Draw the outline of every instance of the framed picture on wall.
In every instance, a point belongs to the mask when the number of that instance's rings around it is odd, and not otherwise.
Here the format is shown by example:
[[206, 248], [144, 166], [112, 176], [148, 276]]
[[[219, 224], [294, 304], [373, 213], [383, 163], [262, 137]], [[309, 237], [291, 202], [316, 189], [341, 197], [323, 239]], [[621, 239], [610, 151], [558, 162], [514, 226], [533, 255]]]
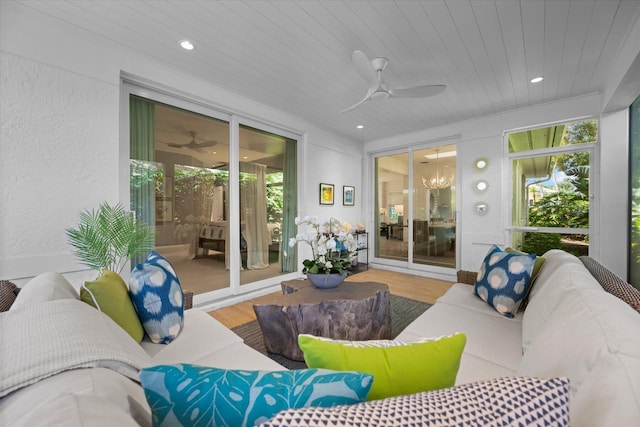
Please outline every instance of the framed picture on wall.
[[156, 222], [159, 223], [165, 222], [169, 222], [173, 220], [173, 202], [169, 200], [156, 200]]
[[320, 205], [334, 205], [334, 185], [332, 184], [320, 183]]
[[355, 202], [355, 187], [353, 186], [343, 186], [343, 205], [348, 206], [354, 206]]

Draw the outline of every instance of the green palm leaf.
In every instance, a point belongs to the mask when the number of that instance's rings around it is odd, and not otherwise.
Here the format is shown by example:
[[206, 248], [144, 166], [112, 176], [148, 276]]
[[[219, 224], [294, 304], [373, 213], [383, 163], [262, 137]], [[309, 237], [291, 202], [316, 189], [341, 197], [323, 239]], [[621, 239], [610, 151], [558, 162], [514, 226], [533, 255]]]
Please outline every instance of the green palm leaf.
[[146, 254], [153, 249], [155, 239], [154, 230], [142, 221], [137, 221], [133, 214], [127, 211], [119, 204], [113, 207], [104, 202], [97, 211], [85, 211], [81, 213], [78, 228], [69, 228], [65, 230], [68, 238], [69, 244], [75, 248], [74, 253], [82, 263], [100, 272], [104, 268], [120, 273], [130, 258]]

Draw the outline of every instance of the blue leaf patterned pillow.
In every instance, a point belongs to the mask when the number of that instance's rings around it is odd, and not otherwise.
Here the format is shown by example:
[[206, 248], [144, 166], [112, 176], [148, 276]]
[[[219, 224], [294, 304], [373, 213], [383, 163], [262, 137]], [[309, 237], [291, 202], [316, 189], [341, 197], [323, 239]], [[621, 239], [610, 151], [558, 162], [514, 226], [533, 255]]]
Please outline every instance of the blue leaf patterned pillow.
[[282, 410], [309, 407], [328, 407], [338, 405], [359, 403], [365, 401], [373, 381], [373, 375], [356, 372], [340, 372], [321, 369], [311, 369], [284, 371], [229, 370], [185, 364], [163, 365], [142, 369], [140, 373], [140, 379], [151, 410], [154, 427], [177, 426], [253, 426], [266, 421]]
[[531, 283], [531, 275], [536, 258], [536, 254], [519, 254], [507, 253], [497, 246], [493, 245], [484, 260], [478, 273], [474, 289], [475, 294], [503, 315], [509, 318], [513, 318], [524, 298]]
[[137, 264], [132, 271], [129, 284], [129, 292], [142, 326], [152, 342], [157, 343], [169, 343], [177, 337], [182, 329], [183, 323], [184, 305], [182, 288], [175, 272], [169, 261], [153, 250], [143, 264]]

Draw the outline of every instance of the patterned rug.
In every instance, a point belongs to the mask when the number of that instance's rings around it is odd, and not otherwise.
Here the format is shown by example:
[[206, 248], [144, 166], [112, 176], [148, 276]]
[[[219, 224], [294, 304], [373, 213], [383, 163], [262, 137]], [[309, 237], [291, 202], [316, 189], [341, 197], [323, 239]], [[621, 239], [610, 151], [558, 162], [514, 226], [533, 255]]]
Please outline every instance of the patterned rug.
[[[391, 295], [391, 310], [392, 332], [392, 338], [398, 336], [406, 327], [410, 323], [430, 307], [430, 304], [394, 295]], [[231, 329], [242, 338], [246, 344], [269, 357], [278, 363], [289, 369], [302, 369], [306, 368], [305, 363], [291, 360], [279, 354], [267, 353], [263, 342], [262, 331], [256, 319], [252, 321], [241, 325]]]

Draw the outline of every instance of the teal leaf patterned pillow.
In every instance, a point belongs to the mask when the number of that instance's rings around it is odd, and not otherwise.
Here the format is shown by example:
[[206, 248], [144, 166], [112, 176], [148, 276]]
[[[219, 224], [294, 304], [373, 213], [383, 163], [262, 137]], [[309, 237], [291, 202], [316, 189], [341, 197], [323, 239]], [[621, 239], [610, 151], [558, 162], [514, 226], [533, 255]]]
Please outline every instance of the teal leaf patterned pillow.
[[156, 252], [152, 250], [144, 264], [137, 264], [131, 274], [129, 284], [129, 294], [144, 329], [152, 342], [157, 343], [168, 343], [174, 340], [182, 330], [183, 324], [184, 305], [182, 288], [176, 273], [169, 261]]
[[505, 317], [513, 318], [526, 295], [531, 282], [531, 275], [536, 259], [536, 254], [518, 254], [506, 252], [494, 244], [484, 259], [478, 274], [474, 288], [474, 293]]
[[178, 426], [253, 426], [266, 421], [282, 410], [309, 407], [328, 407], [338, 405], [364, 402], [373, 382], [373, 375], [356, 372], [339, 372], [321, 369], [312, 369], [285, 371], [230, 370], [186, 364], [155, 366], [141, 370], [140, 377], [147, 401], [152, 409], [153, 427]]

